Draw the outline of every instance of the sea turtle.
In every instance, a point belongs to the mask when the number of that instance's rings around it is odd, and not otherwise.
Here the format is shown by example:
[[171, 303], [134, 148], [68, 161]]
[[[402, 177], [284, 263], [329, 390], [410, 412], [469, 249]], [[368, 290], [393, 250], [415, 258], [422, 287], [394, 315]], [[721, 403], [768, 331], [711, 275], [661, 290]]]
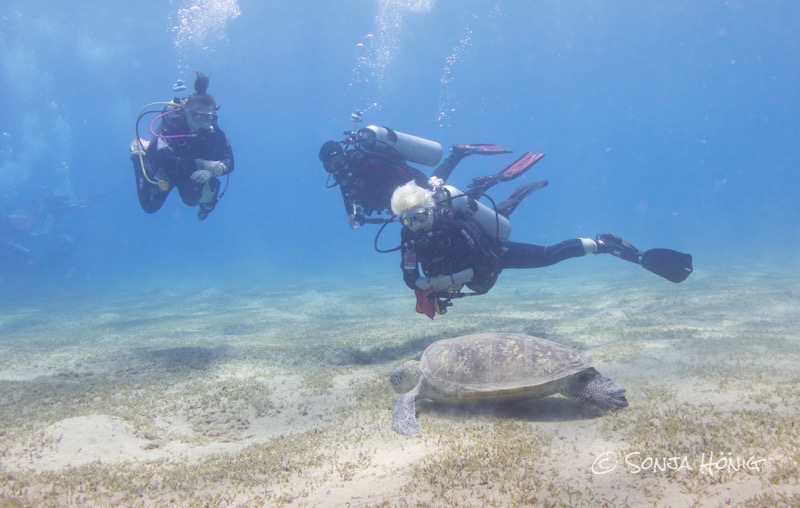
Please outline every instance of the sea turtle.
[[416, 418], [415, 400], [420, 397], [439, 402], [456, 403], [481, 400], [502, 401], [544, 397], [557, 393], [589, 403], [604, 411], [623, 408], [628, 405], [624, 390], [590, 366], [588, 359], [576, 350], [544, 339], [522, 334], [489, 332], [436, 341], [424, 351], [419, 361], [409, 360], [392, 373], [390, 380], [396, 392], [405, 393], [395, 405], [392, 416], [392, 429], [404, 435], [417, 435], [421, 430]]

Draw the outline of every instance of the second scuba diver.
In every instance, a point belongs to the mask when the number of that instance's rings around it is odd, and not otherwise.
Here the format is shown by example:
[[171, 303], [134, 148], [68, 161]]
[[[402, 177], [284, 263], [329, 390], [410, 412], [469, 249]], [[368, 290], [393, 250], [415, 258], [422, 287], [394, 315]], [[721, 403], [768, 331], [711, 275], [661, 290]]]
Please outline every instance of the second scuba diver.
[[[190, 206], [198, 206], [198, 218], [203, 221], [215, 207], [224, 192], [220, 192], [220, 176], [227, 175], [234, 170], [234, 159], [231, 146], [226, 136], [217, 123], [217, 105], [213, 96], [207, 93], [209, 78], [198, 70], [194, 84], [195, 91], [184, 100], [177, 99], [173, 102], [149, 104], [137, 118], [136, 137], [131, 144], [131, 159], [133, 163], [138, 197], [142, 208], [148, 213], [153, 213], [160, 209], [173, 187], [177, 187], [183, 202]], [[151, 124], [150, 131], [153, 137], [150, 142], [140, 139], [138, 131], [138, 125], [147, 108], [154, 105], [166, 106]]]
[[[389, 209], [392, 193], [399, 186], [411, 181], [422, 187], [427, 185], [428, 178], [418, 169], [408, 164], [410, 162], [434, 167], [441, 160], [442, 148], [439, 143], [378, 126], [372, 125], [358, 130], [345, 133], [347, 137], [342, 141], [326, 141], [321, 148], [318, 156], [329, 175], [328, 189], [339, 185], [350, 227], [354, 230], [367, 223], [384, 224], [388, 220], [379, 216]], [[474, 154], [488, 155], [509, 153], [509, 151], [492, 144], [452, 145], [450, 154], [431, 174], [445, 182], [455, 167], [464, 157]], [[362, 121], [358, 112], [352, 116], [354, 121]], [[371, 217], [374, 213], [379, 217]]]

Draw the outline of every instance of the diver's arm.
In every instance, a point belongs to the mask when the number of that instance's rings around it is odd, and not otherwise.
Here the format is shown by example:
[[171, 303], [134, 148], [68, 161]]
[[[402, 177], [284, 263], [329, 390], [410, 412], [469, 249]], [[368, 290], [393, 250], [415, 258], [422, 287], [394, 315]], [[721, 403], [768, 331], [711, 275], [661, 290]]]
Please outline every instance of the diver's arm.
[[359, 229], [360, 225], [356, 220], [357, 214], [355, 205], [348, 197], [342, 188], [342, 195], [346, 214], [348, 218], [348, 223], [351, 229], [355, 230]]
[[220, 139], [217, 142], [223, 147], [221, 151], [221, 157], [217, 160], [225, 166], [221, 174], [215, 176], [220, 176], [230, 174], [234, 169], [234, 157], [232, 148], [226, 135], [219, 130]]
[[193, 172], [196, 168], [196, 162], [194, 158], [190, 157], [180, 157], [176, 155], [169, 141], [163, 138], [158, 138], [155, 144], [156, 146], [153, 155], [153, 162], [157, 168], [169, 175], [174, 175], [183, 172]]
[[[232, 149], [225, 134], [220, 130], [216, 130], [212, 138], [204, 139], [204, 146], [199, 146], [196, 150], [204, 156], [195, 158], [197, 172], [208, 172], [207, 176], [197, 179], [198, 183], [204, 183], [211, 177], [220, 177], [231, 173], [234, 168], [234, 159]], [[195, 180], [197, 173], [192, 175], [192, 179]]]
[[482, 229], [477, 227], [470, 218], [469, 220], [458, 221], [463, 237], [472, 236], [475, 240], [471, 247], [464, 252], [465, 264], [472, 268], [473, 273], [468, 285], [471, 290], [479, 294], [483, 294], [489, 291], [494, 285], [501, 270], [499, 260], [500, 255], [499, 246], [493, 237]]
[[403, 267], [403, 276], [404, 281], [408, 287], [412, 290], [416, 291], [418, 288], [416, 282], [420, 277], [419, 273], [417, 268], [411, 270]]
[[420, 277], [419, 268], [419, 262], [413, 249], [413, 243], [414, 233], [404, 226], [401, 231], [401, 246], [400, 250], [401, 258], [401, 262], [400, 266], [403, 273], [403, 277], [404, 281], [409, 288], [415, 291], [418, 289], [416, 282]]
[[364, 223], [364, 216], [359, 213], [355, 201], [350, 196], [345, 186], [340, 183], [340, 189], [346, 214], [348, 218], [349, 227], [354, 230], [359, 229]]

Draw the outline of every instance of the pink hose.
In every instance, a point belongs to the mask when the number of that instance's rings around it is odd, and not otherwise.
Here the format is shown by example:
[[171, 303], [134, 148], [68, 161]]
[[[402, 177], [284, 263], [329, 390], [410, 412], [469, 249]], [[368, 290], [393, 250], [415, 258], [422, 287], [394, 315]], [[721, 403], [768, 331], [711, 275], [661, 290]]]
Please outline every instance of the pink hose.
[[183, 138], [192, 137], [192, 134], [166, 135], [161, 135], [156, 133], [154, 129], [156, 122], [167, 115], [178, 112], [177, 108], [172, 110], [167, 111], [159, 115], [151, 122], [150, 127], [150, 131], [153, 136], [157, 138], [168, 139], [176, 139]]

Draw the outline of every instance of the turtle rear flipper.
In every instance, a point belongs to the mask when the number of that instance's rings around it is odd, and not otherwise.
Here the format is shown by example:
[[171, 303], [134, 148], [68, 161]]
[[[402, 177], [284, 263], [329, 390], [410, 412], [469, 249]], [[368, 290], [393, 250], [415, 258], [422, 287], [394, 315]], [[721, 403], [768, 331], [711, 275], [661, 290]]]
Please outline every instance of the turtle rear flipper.
[[421, 427], [416, 419], [416, 412], [415, 401], [419, 393], [419, 385], [414, 389], [401, 397], [396, 404], [392, 413], [392, 430], [404, 435], [417, 435], [421, 432]]
[[604, 411], [617, 410], [628, 406], [628, 402], [625, 396], [625, 390], [617, 385], [610, 379], [603, 376], [593, 368], [589, 368], [584, 371], [575, 375], [573, 381], [564, 391], [564, 395], [584, 401], [592, 404]]

